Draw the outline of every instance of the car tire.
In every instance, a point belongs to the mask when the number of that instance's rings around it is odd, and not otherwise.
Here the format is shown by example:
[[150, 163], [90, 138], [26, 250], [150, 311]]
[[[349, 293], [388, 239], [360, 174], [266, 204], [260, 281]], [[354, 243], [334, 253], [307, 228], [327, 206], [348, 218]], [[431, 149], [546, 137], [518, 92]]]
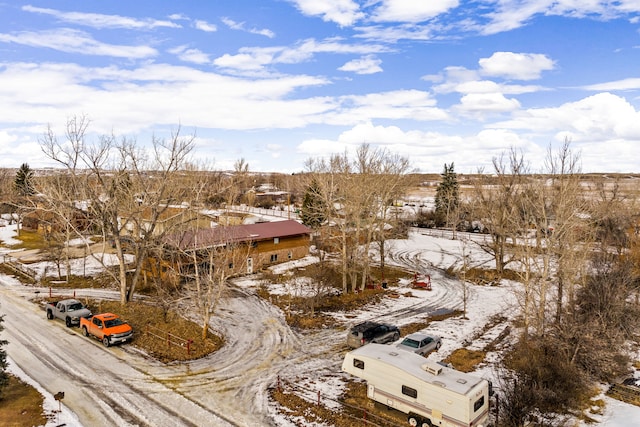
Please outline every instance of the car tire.
[[47, 319], [52, 320], [53, 320], [54, 317], [52, 312], [53, 311], [47, 310], [46, 317], [47, 315]]
[[441, 345], [441, 342], [438, 342], [436, 345], [436, 351], [440, 349]]
[[397, 341], [400, 337], [399, 333], [397, 332], [395, 333], [394, 333], [393, 337], [393, 341]]
[[86, 327], [87, 326], [83, 326], [82, 330], [82, 334], [86, 337], [90, 336], [89, 335], [88, 331]]
[[102, 342], [105, 347], [109, 347], [111, 344], [108, 336], [104, 336], [102, 340]]
[[65, 325], [70, 328], [71, 327], [72, 327], [71, 317], [70, 319], [68, 316], [65, 320]]

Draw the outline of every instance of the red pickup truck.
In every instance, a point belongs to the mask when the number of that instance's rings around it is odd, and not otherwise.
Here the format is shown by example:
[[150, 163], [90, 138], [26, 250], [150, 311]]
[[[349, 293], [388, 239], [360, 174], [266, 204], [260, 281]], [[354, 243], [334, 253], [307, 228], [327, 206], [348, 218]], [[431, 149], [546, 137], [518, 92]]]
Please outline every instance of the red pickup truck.
[[133, 335], [133, 331], [131, 326], [114, 313], [103, 313], [80, 319], [80, 325], [83, 335], [87, 336], [93, 336], [102, 341], [105, 346], [109, 347], [110, 345], [124, 342], [132, 340]]

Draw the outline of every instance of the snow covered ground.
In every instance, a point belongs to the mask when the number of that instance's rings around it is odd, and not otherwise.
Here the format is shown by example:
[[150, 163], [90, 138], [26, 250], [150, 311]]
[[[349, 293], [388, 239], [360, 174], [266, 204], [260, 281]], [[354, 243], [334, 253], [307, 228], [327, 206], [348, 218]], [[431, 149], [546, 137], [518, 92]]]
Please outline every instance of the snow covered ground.
[[[210, 326], [225, 335], [226, 345], [214, 355], [190, 363], [166, 365], [155, 362], [129, 346], [105, 349], [57, 323], [47, 323], [42, 313], [20, 302], [33, 297], [35, 288], [21, 285], [14, 277], [0, 275], [0, 314], [6, 314], [4, 339], [9, 339], [8, 353], [11, 372], [38, 388], [45, 398], [45, 410], [52, 415], [47, 427], [62, 424], [74, 427], [89, 427], [105, 421], [116, 425], [154, 425], [158, 411], [167, 421], [157, 421], [158, 425], [185, 425], [294, 426], [296, 421], [279, 414], [269, 400], [267, 390], [279, 379], [298, 382], [328, 397], [337, 397], [344, 387], [345, 374], [339, 372], [343, 353], [335, 350], [344, 346], [344, 329], [328, 325], [325, 329], [307, 333], [296, 333], [287, 326], [280, 310], [253, 295], [253, 290], [263, 284], [254, 277], [246, 277], [236, 281], [236, 291], [222, 303]], [[353, 312], [335, 314], [336, 323], [355, 323], [367, 319], [376, 319], [395, 323], [400, 327], [441, 311], [461, 309], [465, 290], [460, 282], [444, 275], [441, 270], [461, 262], [464, 254], [471, 265], [487, 264], [492, 261], [470, 241], [461, 241], [414, 230], [408, 240], [390, 241], [392, 255], [387, 262], [431, 275], [433, 291], [410, 289], [409, 283], [401, 283], [397, 298], [388, 298], [374, 307]], [[506, 323], [500, 322], [492, 330], [484, 331], [485, 325], [497, 315], [513, 313], [517, 310], [511, 289], [516, 283], [504, 283], [500, 286], [472, 287], [468, 288], [467, 319], [454, 318], [432, 323], [427, 331], [443, 337], [443, 348], [427, 357], [437, 361], [463, 345], [480, 348], [504, 329]], [[608, 407], [599, 420], [604, 427], [625, 427], [640, 419], [640, 408], [604, 397]], [[15, 225], [0, 226], [0, 239], [6, 244], [15, 242]], [[108, 359], [108, 365], [96, 371], [88, 361], [96, 356]], [[277, 266], [278, 273], [314, 260], [307, 259]], [[74, 269], [96, 268], [90, 258], [76, 262]], [[73, 351], [65, 350], [52, 356], [50, 350], [61, 343], [68, 345]], [[53, 394], [63, 389], [68, 392], [61, 404], [53, 399]], [[282, 284], [269, 284], [272, 294], [286, 291]], [[490, 377], [494, 374], [489, 363], [479, 374]], [[31, 266], [43, 274], [48, 268], [43, 262]], [[108, 413], [109, 406], [117, 409], [117, 415]], [[103, 408], [94, 407], [96, 399]], [[98, 384], [104, 393], [94, 390]]]

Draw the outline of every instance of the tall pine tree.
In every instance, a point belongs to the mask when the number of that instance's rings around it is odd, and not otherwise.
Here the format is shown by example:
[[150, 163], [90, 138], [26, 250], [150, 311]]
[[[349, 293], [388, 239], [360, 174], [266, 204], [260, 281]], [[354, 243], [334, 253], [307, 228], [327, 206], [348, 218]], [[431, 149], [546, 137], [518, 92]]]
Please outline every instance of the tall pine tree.
[[454, 170], [454, 163], [452, 162], [449, 166], [445, 163], [443, 172], [441, 175], [441, 181], [436, 188], [435, 203], [435, 207], [436, 221], [438, 226], [449, 225], [454, 214], [457, 210], [459, 205], [459, 184], [457, 180], [457, 175]]
[[314, 179], [306, 190], [303, 201], [300, 214], [303, 224], [313, 229], [318, 229], [322, 223], [326, 220], [326, 204], [323, 200], [318, 182]]
[[19, 196], [30, 196], [36, 193], [33, 186], [33, 172], [27, 163], [23, 163], [17, 172], [14, 182], [14, 186]]

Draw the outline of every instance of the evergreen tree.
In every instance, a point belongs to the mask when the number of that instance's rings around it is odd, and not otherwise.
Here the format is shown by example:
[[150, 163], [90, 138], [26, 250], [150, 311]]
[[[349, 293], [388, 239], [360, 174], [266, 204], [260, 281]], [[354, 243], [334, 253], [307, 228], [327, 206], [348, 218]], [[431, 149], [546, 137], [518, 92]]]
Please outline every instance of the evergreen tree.
[[19, 196], [30, 196], [36, 193], [33, 187], [33, 172], [27, 163], [23, 163], [17, 172], [14, 182], [14, 186]]
[[303, 224], [313, 229], [317, 229], [326, 220], [325, 209], [326, 205], [322, 198], [320, 188], [318, 182], [314, 179], [311, 184], [307, 189], [305, 193], [300, 214]]
[[[8, 342], [5, 340], [0, 340], [0, 397], [2, 396], [2, 392], [8, 383], [9, 379], [9, 375], [6, 371], [7, 365], [6, 356], [6, 352], [4, 347]], [[0, 316], [0, 333], [4, 330], [3, 322], [4, 320], [4, 316]]]
[[445, 163], [443, 172], [441, 175], [442, 179], [436, 188], [435, 203], [435, 208], [436, 220], [439, 226], [446, 225], [451, 217], [456, 212], [459, 205], [459, 184], [457, 180], [457, 175], [454, 170], [454, 163], [452, 162], [449, 166]]

